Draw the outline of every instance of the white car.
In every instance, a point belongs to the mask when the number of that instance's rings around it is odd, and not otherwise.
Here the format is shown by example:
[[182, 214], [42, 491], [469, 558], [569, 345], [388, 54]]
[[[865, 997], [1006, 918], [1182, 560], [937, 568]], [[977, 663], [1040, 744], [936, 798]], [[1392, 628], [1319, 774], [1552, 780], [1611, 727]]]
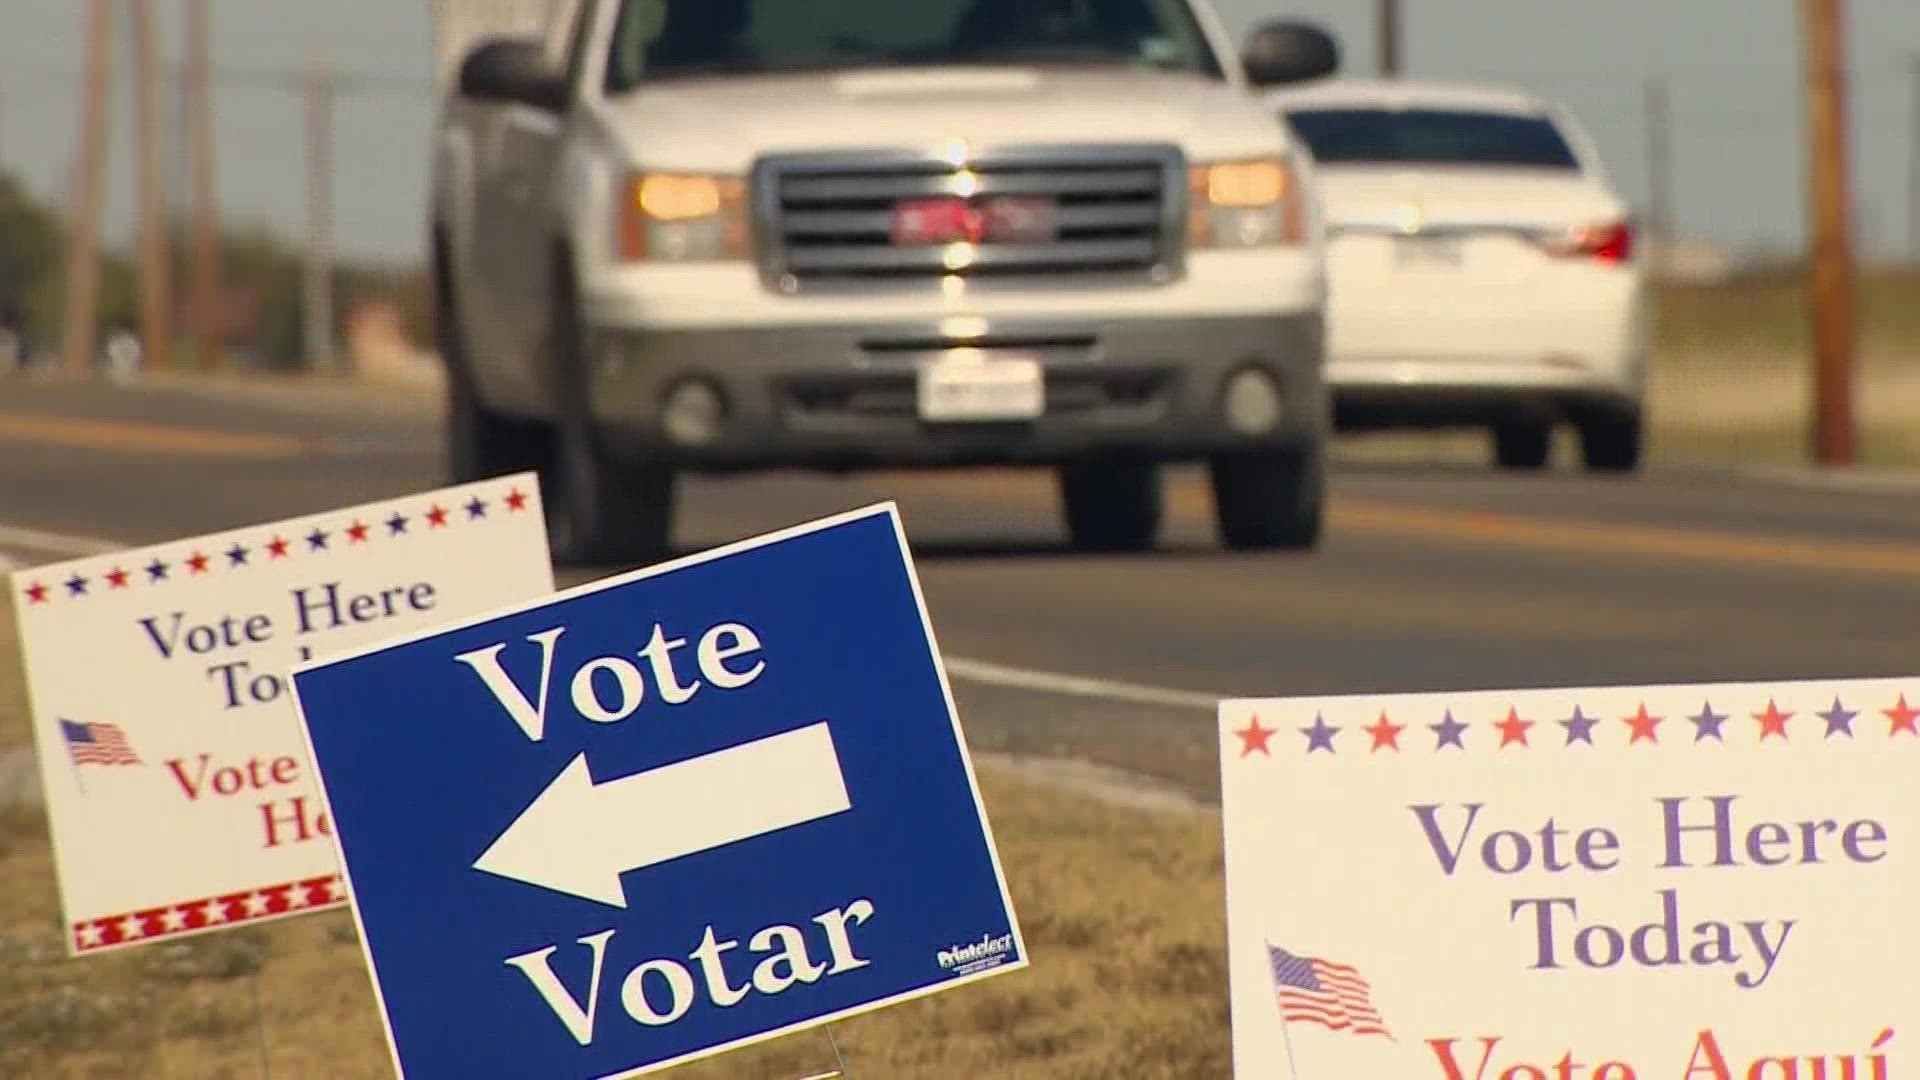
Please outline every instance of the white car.
[[1558, 105], [1517, 90], [1448, 84], [1332, 79], [1271, 90], [1265, 99], [1312, 150], [1328, 231], [1328, 378], [1339, 430], [1484, 426], [1492, 431], [1497, 462], [1512, 469], [1544, 466], [1556, 423], [1576, 427], [1588, 469], [1630, 471], [1639, 463], [1649, 324], [1643, 268], [1629, 207], [1611, 186], [1593, 144], [1577, 122]]

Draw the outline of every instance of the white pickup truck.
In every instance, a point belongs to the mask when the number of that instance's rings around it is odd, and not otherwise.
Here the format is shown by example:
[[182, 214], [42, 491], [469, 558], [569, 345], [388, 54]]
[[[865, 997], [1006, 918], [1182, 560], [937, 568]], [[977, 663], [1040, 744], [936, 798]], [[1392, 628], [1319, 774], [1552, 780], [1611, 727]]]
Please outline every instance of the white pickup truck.
[[556, 556], [568, 561], [647, 561], [668, 549], [676, 474], [738, 470], [1036, 465], [1057, 468], [1069, 534], [1083, 549], [1150, 549], [1161, 525], [1161, 466], [1186, 460], [1209, 466], [1222, 539], [1232, 547], [1312, 547], [1320, 533], [1330, 406], [1323, 380], [1324, 238], [1310, 160], [1252, 89], [1327, 75], [1339, 64], [1336, 43], [1309, 24], [1261, 25], [1237, 57], [1216, 15], [1199, 0], [555, 0], [542, 35], [488, 37], [462, 55], [436, 130], [431, 183], [431, 249], [447, 373], [451, 463], [458, 480], [539, 468]]

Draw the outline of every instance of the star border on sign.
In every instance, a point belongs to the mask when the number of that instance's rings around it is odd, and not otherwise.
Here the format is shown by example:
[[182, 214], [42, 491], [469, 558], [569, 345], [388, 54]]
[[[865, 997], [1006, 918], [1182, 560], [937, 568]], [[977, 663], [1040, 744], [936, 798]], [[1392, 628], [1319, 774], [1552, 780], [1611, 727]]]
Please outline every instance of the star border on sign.
[[487, 502], [476, 495], [464, 507], [467, 511], [469, 520], [473, 520], [486, 517]]
[[1278, 728], [1266, 728], [1261, 725], [1258, 716], [1254, 715], [1250, 719], [1247, 728], [1235, 729], [1232, 733], [1241, 739], [1242, 745], [1240, 757], [1244, 759], [1257, 750], [1266, 756], [1271, 757], [1271, 751], [1268, 744], [1271, 736], [1277, 732]]
[[1903, 692], [1899, 697], [1895, 707], [1881, 711], [1890, 723], [1889, 735], [1890, 739], [1903, 732], [1920, 738], [1920, 724], [1916, 724], [1916, 718], [1920, 718], [1920, 711], [1908, 706]]
[[1491, 725], [1501, 732], [1501, 739], [1498, 747], [1503, 749], [1511, 745], [1518, 745], [1524, 748], [1530, 747], [1527, 732], [1536, 722], [1518, 717], [1517, 707], [1510, 707], [1509, 712], [1504, 720], [1496, 722]]
[[1436, 753], [1450, 745], [1464, 751], [1463, 735], [1469, 726], [1454, 720], [1450, 708], [1444, 711], [1443, 719], [1440, 723], [1428, 725], [1429, 730], [1434, 731], [1437, 737]]
[[1685, 718], [1696, 727], [1695, 743], [1703, 742], [1706, 738], [1711, 737], [1724, 744], [1724, 736], [1721, 729], [1726, 721], [1731, 718], [1731, 714], [1717, 714], [1713, 712], [1710, 701], [1704, 701], [1701, 713]]
[[1392, 724], [1383, 708], [1377, 722], [1372, 726], [1359, 729], [1368, 733], [1373, 740], [1370, 752], [1376, 752], [1384, 748], [1399, 752], [1398, 738], [1400, 733], [1406, 730], [1406, 725]]
[[1335, 753], [1333, 739], [1342, 728], [1327, 724], [1323, 715], [1317, 712], [1314, 725], [1297, 729], [1308, 738], [1307, 754], [1323, 749], [1330, 754]]
[[1577, 742], [1590, 746], [1594, 745], [1592, 730], [1599, 724], [1599, 718], [1586, 717], [1577, 703], [1571, 717], [1556, 721], [1567, 730], [1567, 736], [1565, 745], [1571, 747]]
[[1646, 741], [1658, 745], [1657, 727], [1664, 721], [1664, 717], [1650, 714], [1644, 702], [1640, 702], [1635, 715], [1622, 719], [1630, 728], [1629, 746], [1642, 741]]
[[1750, 714], [1761, 725], [1759, 740], [1763, 742], [1776, 733], [1784, 741], [1790, 741], [1787, 725], [1795, 713], [1791, 711], [1782, 712], [1774, 699], [1769, 698], [1767, 709], [1760, 713]]
[[407, 524], [410, 519], [396, 510], [385, 522], [388, 529], [390, 537], [405, 534], [407, 529]]
[[1856, 711], [1847, 711], [1836, 694], [1831, 708], [1824, 712], [1817, 712], [1813, 714], [1828, 724], [1824, 737], [1829, 739], [1842, 733], [1851, 739], [1855, 736], [1850, 724], [1860, 714]]

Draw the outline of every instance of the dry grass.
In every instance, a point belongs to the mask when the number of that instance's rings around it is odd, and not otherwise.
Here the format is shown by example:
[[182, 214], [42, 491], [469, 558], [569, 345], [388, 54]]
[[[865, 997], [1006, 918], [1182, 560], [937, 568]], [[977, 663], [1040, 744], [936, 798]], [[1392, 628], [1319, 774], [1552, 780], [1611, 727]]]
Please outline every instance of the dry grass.
[[[1219, 824], [1216, 815], [1123, 809], [985, 765], [981, 780], [1034, 964], [1026, 970], [852, 1020], [835, 1028], [851, 1077], [1180, 1078], [1227, 1075], [1228, 1067]], [[39, 811], [0, 810], [0, 1078], [247, 1078], [261, 1076], [263, 1052], [274, 1076], [341, 1080], [392, 1075], [350, 918], [341, 910], [80, 960], [65, 957], [46, 823]], [[676, 1078], [748, 1077], [791, 1080], [830, 1069], [834, 1060], [824, 1035], [815, 1031], [665, 1073]], [[0, 614], [0, 749], [20, 745], [28, 734], [9, 617]]]

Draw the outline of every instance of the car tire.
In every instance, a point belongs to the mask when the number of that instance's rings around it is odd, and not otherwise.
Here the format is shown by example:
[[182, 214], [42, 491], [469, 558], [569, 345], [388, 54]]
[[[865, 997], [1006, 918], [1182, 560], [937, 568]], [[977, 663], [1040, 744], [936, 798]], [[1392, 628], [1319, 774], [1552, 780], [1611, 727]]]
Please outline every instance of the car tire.
[[1643, 443], [1642, 421], [1639, 411], [1633, 411], [1590, 418], [1582, 423], [1579, 431], [1584, 465], [1590, 472], [1632, 472], [1640, 466]]
[[626, 462], [610, 453], [597, 434], [588, 404], [583, 340], [568, 261], [558, 256], [548, 344], [553, 351], [558, 413], [552, 453], [541, 478], [550, 549], [556, 561], [571, 565], [646, 564], [669, 554], [675, 477], [670, 467]]
[[540, 468], [552, 452], [552, 432], [546, 425], [501, 414], [487, 407], [477, 389], [444, 254], [441, 250], [436, 256], [434, 309], [436, 335], [444, 366], [445, 429], [447, 468], [453, 483], [468, 483]]
[[1233, 549], [1310, 549], [1317, 546], [1323, 530], [1326, 478], [1325, 454], [1317, 450], [1216, 456], [1209, 464], [1217, 527], [1222, 543]]
[[1155, 547], [1163, 515], [1162, 483], [1159, 466], [1152, 462], [1122, 461], [1094, 461], [1063, 466], [1058, 472], [1065, 520], [1072, 545], [1079, 550], [1104, 552], [1147, 551]]
[[1493, 429], [1495, 459], [1499, 466], [1506, 469], [1531, 470], [1543, 468], [1549, 459], [1552, 441], [1552, 427], [1546, 423], [1522, 421], [1497, 424]]

